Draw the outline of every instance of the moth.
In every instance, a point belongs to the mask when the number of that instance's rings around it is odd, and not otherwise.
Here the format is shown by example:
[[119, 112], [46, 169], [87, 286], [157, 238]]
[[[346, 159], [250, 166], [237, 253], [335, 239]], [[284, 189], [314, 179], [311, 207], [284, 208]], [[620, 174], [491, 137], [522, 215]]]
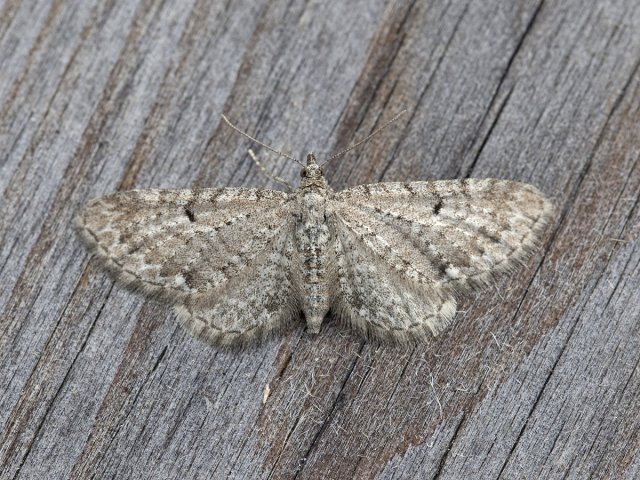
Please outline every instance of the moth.
[[[490, 283], [501, 273], [513, 271], [532, 251], [550, 217], [553, 207], [533, 185], [496, 179], [466, 179], [365, 184], [337, 192], [329, 186], [314, 153], [308, 154], [305, 164], [256, 140], [222, 118], [233, 128], [264, 147], [302, 164], [300, 185], [291, 191], [243, 188], [148, 189], [117, 192], [90, 201], [77, 217], [76, 226], [85, 244], [120, 284], [172, 305], [179, 319], [196, 338], [218, 345], [235, 345], [258, 341], [289, 326], [295, 320], [304, 317], [308, 332], [318, 333], [327, 313], [367, 337], [398, 343], [425, 341], [441, 332], [454, 317], [458, 295]], [[328, 160], [344, 154], [373, 135]]]

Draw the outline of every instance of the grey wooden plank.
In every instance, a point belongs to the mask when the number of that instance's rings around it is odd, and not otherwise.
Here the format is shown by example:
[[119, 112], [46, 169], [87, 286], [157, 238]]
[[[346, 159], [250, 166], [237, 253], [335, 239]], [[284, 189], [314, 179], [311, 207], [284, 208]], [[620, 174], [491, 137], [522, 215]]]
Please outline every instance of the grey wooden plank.
[[[9, 478], [296, 478], [500, 478], [631, 478], [638, 469], [639, 255], [638, 251], [640, 178], [636, 135], [639, 117], [640, 7], [634, 1], [446, 2], [258, 2], [156, 1], [92, 3], [61, 0], [47, 4], [6, 2], [0, 5], [0, 58], [11, 66], [0, 78], [3, 208], [0, 217], [0, 362], [1, 476]], [[491, 176], [530, 181], [547, 193], [558, 207], [557, 220], [546, 236], [544, 251], [510, 279], [464, 302], [453, 326], [435, 341], [409, 350], [371, 345], [330, 322], [316, 338], [306, 334], [301, 326], [264, 345], [237, 352], [220, 351], [193, 341], [163, 308], [117, 288], [85, 255], [69, 226], [75, 211], [89, 198], [118, 188], [203, 185], [273, 185], [256, 170], [244, 153], [249, 145], [218, 122], [222, 112], [272, 145], [302, 155], [307, 148], [327, 154], [363, 135], [405, 106], [410, 113], [359, 150], [328, 168], [328, 178], [336, 189], [368, 181]], [[296, 179], [297, 166], [256, 149], [281, 177]], [[271, 392], [263, 406], [264, 386]]]
[[[76, 57], [82, 64], [66, 70], [69, 76], [66, 80], [54, 75], [58, 71], [51, 69], [55, 85], [46, 101], [41, 114], [30, 131], [30, 146], [8, 154], [20, 156], [18, 168], [2, 172], [10, 178], [3, 193], [3, 211], [0, 223], [3, 227], [0, 255], [2, 265], [0, 295], [5, 313], [2, 318], [2, 347], [3, 364], [12, 366], [2, 369], [3, 406], [1, 415], [3, 423], [7, 421], [8, 405], [14, 402], [22, 384], [21, 375], [29, 375], [30, 369], [25, 369], [15, 378], [15, 372], [27, 364], [33, 365], [46, 338], [46, 331], [55, 325], [55, 314], [68, 300], [54, 292], [61, 286], [68, 289], [78, 282], [77, 273], [64, 277], [62, 268], [47, 270], [45, 266], [51, 242], [44, 242], [39, 248], [35, 247], [57, 189], [64, 178], [68, 161], [76, 148], [101, 92], [99, 87], [104, 87], [107, 73], [125, 39], [103, 50], [104, 57], [96, 56], [96, 45], [100, 45], [99, 33], [85, 54]], [[95, 75], [101, 83], [95, 82], [96, 92], [86, 97], [75, 84], [83, 74], [92, 80]], [[66, 60], [72, 57], [60, 56], [57, 43], [53, 41], [53, 51], [33, 54], [40, 58]], [[20, 104], [29, 109], [29, 101], [22, 103], [20, 97], [27, 96], [32, 87], [26, 85], [24, 93], [17, 94], [17, 101], [11, 100], [11, 109], [19, 110]], [[56, 29], [69, 32], [68, 42], [80, 42], [63, 20], [57, 20], [62, 23]], [[48, 260], [52, 264], [66, 264], [71, 257], [68, 249], [66, 254]], [[125, 21], [112, 11], [112, 23], [107, 22], [105, 27], [112, 29]], [[33, 266], [30, 270], [37, 278], [25, 278], [25, 264], [30, 256]], [[68, 248], [70, 234], [66, 233], [55, 240]], [[80, 23], [89, 21], [80, 8], [75, 19]], [[16, 117], [7, 111], [2, 123], [11, 123]], [[57, 11], [68, 23], [70, 14], [63, 8]], [[34, 69], [37, 77], [43, 76], [44, 65]], [[48, 323], [41, 318], [52, 313], [54, 317]], [[33, 302], [40, 295], [39, 307], [34, 308]], [[32, 101], [38, 100], [43, 93], [39, 90]], [[56, 282], [42, 282], [47, 278], [57, 278]], [[65, 52], [74, 46], [65, 45]], [[71, 4], [67, 7], [73, 11], [75, 6]], [[16, 310], [22, 304], [22, 313]], [[17, 285], [22, 276], [24, 281]], [[87, 87], [93, 83], [87, 80]]]

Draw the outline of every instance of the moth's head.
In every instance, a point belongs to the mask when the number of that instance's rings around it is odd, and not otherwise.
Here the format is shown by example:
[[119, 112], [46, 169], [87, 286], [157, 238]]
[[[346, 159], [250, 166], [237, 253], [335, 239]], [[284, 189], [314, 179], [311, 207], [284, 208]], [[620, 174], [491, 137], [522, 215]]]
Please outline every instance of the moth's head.
[[301, 186], [320, 185], [325, 185], [326, 183], [321, 166], [317, 164], [316, 157], [312, 152], [307, 155], [307, 164], [302, 169], [300, 174], [302, 178], [301, 182]]

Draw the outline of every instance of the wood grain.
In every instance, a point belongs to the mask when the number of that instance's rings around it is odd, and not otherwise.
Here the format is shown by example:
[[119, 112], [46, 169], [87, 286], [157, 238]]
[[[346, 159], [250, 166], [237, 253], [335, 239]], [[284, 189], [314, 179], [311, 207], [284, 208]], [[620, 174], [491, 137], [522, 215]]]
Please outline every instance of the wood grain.
[[[640, 4], [634, 0], [396, 1], [312, 2], [269, 0], [212, 3], [208, 0], [101, 2], [94, 0], [0, 1], [0, 251], [0, 478], [388, 478], [640, 478], [640, 146]], [[327, 176], [335, 190], [366, 182], [490, 176], [533, 183], [550, 197], [558, 210], [541, 252], [514, 276], [461, 304], [453, 326], [431, 343], [408, 350], [371, 345], [329, 321], [318, 336], [306, 335], [303, 325], [266, 344], [242, 351], [220, 351], [193, 340], [174, 320], [169, 310], [117, 288], [87, 255], [71, 228], [74, 215], [89, 199], [121, 188], [231, 185], [276, 187], [254, 167], [245, 152], [250, 145], [220, 122], [221, 113], [266, 142], [300, 156], [312, 149], [321, 157], [360, 138], [405, 107], [410, 111], [388, 130], [330, 167]], [[295, 182], [298, 166], [258, 150], [278, 175]]]

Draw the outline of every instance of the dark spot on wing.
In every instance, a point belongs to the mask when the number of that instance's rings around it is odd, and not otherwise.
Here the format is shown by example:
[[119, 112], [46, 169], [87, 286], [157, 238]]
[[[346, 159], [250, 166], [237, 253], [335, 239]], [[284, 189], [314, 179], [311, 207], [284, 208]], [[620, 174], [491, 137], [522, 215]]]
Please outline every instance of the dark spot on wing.
[[406, 190], [413, 196], [415, 196], [417, 193], [410, 183], [404, 183], [403, 185]]
[[496, 235], [489, 231], [483, 226], [478, 229], [478, 231], [480, 234], [485, 236], [490, 240], [495, 243], [501, 243], [501, 239]]
[[133, 245], [128, 249], [127, 254], [130, 255], [137, 253], [141, 249], [143, 245], [141, 243], [137, 243], [139, 244]]
[[217, 203], [219, 197], [223, 194], [225, 189], [221, 188], [214, 191], [208, 200], [210, 202], [214, 204]]
[[448, 267], [448, 264], [443, 262], [440, 262], [438, 265], [438, 269], [442, 277], [446, 279], [447, 275], [446, 271]]
[[187, 216], [190, 222], [194, 222], [196, 221], [194, 212], [188, 207], [187, 206], [184, 210], [185, 215]]
[[468, 179], [461, 179], [460, 183], [462, 196], [463, 195], [466, 199], [469, 195], [469, 190], [468, 192], [469, 183]]
[[436, 204], [434, 205], [433, 209], [433, 213], [434, 215], [438, 215], [440, 212], [443, 206], [443, 202], [442, 198], [438, 198], [438, 200]]
[[190, 288], [194, 288], [195, 286], [193, 273], [186, 271], [181, 272], [181, 273], [185, 281], [186, 286]]

